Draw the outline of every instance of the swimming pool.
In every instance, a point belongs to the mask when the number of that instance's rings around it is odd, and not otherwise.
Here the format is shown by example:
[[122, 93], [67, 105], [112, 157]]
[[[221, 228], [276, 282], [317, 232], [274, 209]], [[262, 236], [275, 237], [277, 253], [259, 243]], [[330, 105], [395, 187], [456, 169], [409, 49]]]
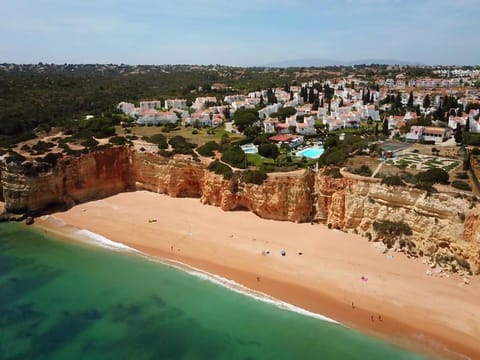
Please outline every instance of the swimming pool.
[[296, 155], [300, 157], [304, 157], [313, 159], [317, 159], [318, 158], [322, 155], [324, 151], [323, 147], [311, 147], [302, 150], [296, 153]]
[[252, 144], [242, 145], [241, 147], [244, 153], [250, 154], [254, 154], [258, 153], [258, 150], [255, 145]]

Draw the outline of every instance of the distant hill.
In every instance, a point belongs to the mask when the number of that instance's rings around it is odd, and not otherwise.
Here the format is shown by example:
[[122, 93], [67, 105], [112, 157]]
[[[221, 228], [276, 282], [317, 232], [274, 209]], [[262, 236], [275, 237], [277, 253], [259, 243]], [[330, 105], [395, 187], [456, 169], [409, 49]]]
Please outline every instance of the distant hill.
[[406, 61], [391, 59], [363, 59], [351, 61], [346, 61], [336, 60], [324, 58], [311, 58], [307, 59], [297, 59], [282, 61], [268, 63], [263, 65], [269, 67], [304, 67], [319, 66], [317, 67], [326, 66], [349, 66], [365, 64], [368, 65], [372, 64], [393, 65], [425, 65], [419, 62]]

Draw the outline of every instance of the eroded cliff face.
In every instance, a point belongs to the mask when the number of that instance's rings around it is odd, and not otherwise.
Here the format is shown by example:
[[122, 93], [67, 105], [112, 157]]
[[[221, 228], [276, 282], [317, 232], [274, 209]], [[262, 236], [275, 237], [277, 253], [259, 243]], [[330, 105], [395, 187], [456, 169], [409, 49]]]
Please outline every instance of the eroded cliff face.
[[165, 158], [156, 154], [138, 152], [134, 152], [132, 172], [131, 175], [137, 189], [142, 190], [146, 190], [158, 193], [166, 194], [173, 197], [201, 197], [201, 185], [206, 167], [186, 156], [177, 156], [174, 158]]
[[318, 175], [316, 179], [317, 203], [317, 218], [334, 228], [354, 231], [374, 241], [382, 241], [386, 235], [377, 233], [373, 226], [375, 222], [391, 221], [408, 225], [413, 232], [409, 236], [393, 236], [394, 248], [403, 248], [410, 253], [430, 257], [441, 266], [459, 269], [464, 268], [476, 273], [480, 272], [480, 210], [465, 196], [441, 193], [428, 194], [424, 191], [409, 187], [393, 187], [382, 185], [377, 181], [367, 178], [349, 177], [335, 180]]
[[263, 218], [298, 222], [309, 221], [312, 216], [312, 203], [311, 196], [314, 178], [312, 174], [301, 172], [288, 175], [284, 174], [279, 176], [271, 175], [262, 185], [246, 184], [236, 180], [225, 180], [221, 175], [217, 175], [207, 170], [205, 165], [195, 161], [187, 156], [177, 156], [173, 158], [165, 158], [156, 154], [148, 153], [135, 153], [133, 164], [133, 177], [137, 188], [165, 194], [175, 197], [199, 197], [202, 203], [217, 206], [227, 211], [240, 210], [249, 210]]
[[276, 220], [300, 222], [310, 221], [312, 217], [312, 192], [314, 179], [313, 174], [306, 172], [277, 175], [270, 175], [262, 185], [248, 184], [237, 181], [229, 181], [225, 180], [220, 176], [207, 172], [204, 178], [202, 189], [202, 196], [201, 201], [204, 203], [219, 206], [224, 210], [229, 210], [248, 209], [263, 218]]
[[130, 165], [131, 161], [130, 150], [126, 147], [115, 147], [77, 156], [66, 156], [59, 159], [55, 167], [37, 172], [34, 168], [28, 168], [14, 163], [2, 165], [1, 179], [6, 206], [6, 210], [14, 213], [27, 212], [39, 212], [52, 205], [72, 206], [73, 204], [104, 197], [124, 191], [131, 188]]
[[78, 157], [69, 156], [61, 158], [54, 169], [33, 174], [20, 166], [4, 163], [1, 170], [2, 186], [7, 210], [14, 212], [38, 212], [51, 205], [59, 204], [68, 206], [132, 189], [143, 189], [176, 197], [198, 197], [202, 203], [217, 206], [227, 211], [238, 210], [250, 210], [262, 218], [298, 222], [315, 221], [343, 230], [356, 232], [374, 241], [383, 241], [385, 236], [374, 231], [374, 223], [387, 220], [406, 224], [412, 229], [412, 235], [395, 237], [393, 247], [406, 249], [409, 253], [428, 256], [439, 264], [453, 269], [466, 268], [475, 273], [480, 273], [480, 208], [466, 196], [444, 193], [429, 194], [421, 190], [405, 187], [390, 187], [379, 184], [378, 180], [349, 175], [336, 179], [308, 171], [269, 175], [268, 179], [261, 185], [242, 183], [237, 173], [232, 180], [228, 180], [207, 170], [206, 165], [187, 156], [165, 158], [156, 154], [137, 152], [127, 147], [114, 147]]

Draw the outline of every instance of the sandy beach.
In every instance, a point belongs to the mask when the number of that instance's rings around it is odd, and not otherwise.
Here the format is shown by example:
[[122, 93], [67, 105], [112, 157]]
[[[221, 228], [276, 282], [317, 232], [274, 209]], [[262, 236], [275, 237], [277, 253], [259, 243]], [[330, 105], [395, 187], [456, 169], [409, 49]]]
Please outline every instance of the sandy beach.
[[224, 212], [218, 208], [201, 204], [198, 199], [178, 198], [142, 191], [119, 194], [105, 199], [78, 205], [67, 211], [36, 219], [36, 224], [44, 231], [72, 235], [72, 228], [86, 229], [154, 256], [176, 260], [211, 273], [216, 274], [310, 311], [330, 317], [346, 325], [433, 356], [457, 359], [480, 359], [480, 281], [475, 278], [467, 286], [457, 274], [444, 277], [427, 275], [428, 266], [419, 259], [408, 259], [402, 254], [391, 252], [383, 254], [365, 239], [358, 236], [328, 229], [322, 225], [301, 224], [264, 220], [249, 212]]

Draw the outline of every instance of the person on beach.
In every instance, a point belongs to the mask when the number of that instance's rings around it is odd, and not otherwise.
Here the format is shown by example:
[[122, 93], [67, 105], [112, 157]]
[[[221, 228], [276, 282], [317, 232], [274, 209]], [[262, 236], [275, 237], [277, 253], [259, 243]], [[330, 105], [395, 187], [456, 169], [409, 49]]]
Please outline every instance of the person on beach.
[[382, 321], [382, 316], [380, 315], [378, 315], [378, 320], [381, 321]]
[[352, 309], [355, 309], [355, 306], [353, 300], [351, 303]]
[[371, 320], [373, 323], [374, 319], [374, 316], [372, 314], [371, 316]]
[[259, 276], [255, 277], [257, 278], [257, 282], [260, 282], [260, 277]]

